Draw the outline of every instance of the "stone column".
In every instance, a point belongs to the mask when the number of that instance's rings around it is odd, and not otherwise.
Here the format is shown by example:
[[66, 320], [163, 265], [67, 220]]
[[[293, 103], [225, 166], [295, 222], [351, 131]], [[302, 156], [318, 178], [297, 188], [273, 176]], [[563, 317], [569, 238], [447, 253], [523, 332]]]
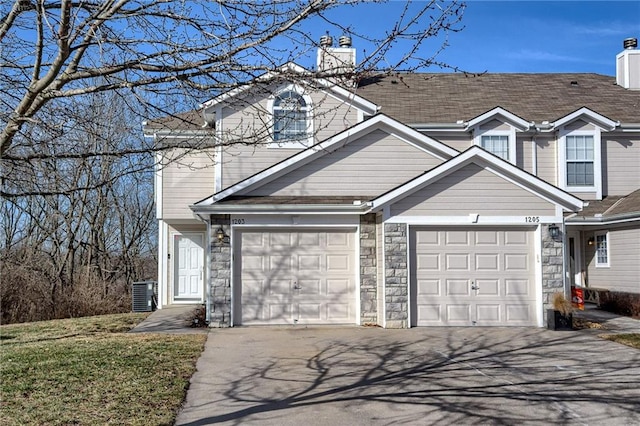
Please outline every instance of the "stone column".
[[[209, 218], [211, 222], [209, 240], [211, 247], [211, 259], [209, 279], [210, 281], [210, 321], [209, 326], [217, 328], [230, 327], [231, 323], [231, 239], [230, 215], [213, 215]], [[226, 237], [220, 242], [217, 236], [217, 232], [220, 228], [223, 230]]]
[[549, 225], [542, 225], [542, 269], [543, 315], [543, 323], [546, 324], [546, 315], [547, 309], [552, 307], [551, 304], [553, 294], [557, 292], [564, 293], [564, 288], [563, 265], [564, 261], [563, 256], [563, 237], [562, 233], [555, 241], [549, 234]]
[[362, 325], [370, 325], [377, 324], [378, 320], [377, 307], [377, 279], [376, 256], [376, 215], [373, 213], [360, 216], [360, 233], [359, 237], [360, 253], [360, 321]]
[[407, 224], [402, 224], [384, 223], [385, 273], [385, 300], [386, 328], [408, 328], [408, 272], [407, 249]]

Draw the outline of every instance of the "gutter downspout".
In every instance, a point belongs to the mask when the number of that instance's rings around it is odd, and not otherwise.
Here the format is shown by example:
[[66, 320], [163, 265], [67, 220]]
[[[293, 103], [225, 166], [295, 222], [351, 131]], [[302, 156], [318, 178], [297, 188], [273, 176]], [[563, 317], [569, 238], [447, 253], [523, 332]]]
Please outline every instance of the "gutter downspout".
[[203, 277], [204, 275], [205, 297], [205, 309], [206, 315], [205, 320], [208, 326], [210, 322], [210, 317], [211, 315], [210, 310], [211, 300], [210, 291], [209, 274], [211, 262], [211, 246], [210, 242], [211, 230], [211, 225], [210, 221], [205, 219], [199, 214], [193, 214], [197, 219], [205, 223], [206, 227], [206, 236], [205, 241], [206, 245], [205, 252], [205, 267]]

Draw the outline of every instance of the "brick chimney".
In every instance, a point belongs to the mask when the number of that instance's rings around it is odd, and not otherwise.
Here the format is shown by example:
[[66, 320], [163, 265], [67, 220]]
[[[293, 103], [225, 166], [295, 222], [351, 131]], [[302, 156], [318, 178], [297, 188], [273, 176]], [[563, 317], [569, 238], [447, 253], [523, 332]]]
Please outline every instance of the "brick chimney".
[[616, 56], [616, 83], [624, 88], [632, 90], [640, 90], [640, 52], [637, 48], [638, 43], [636, 38], [628, 38], [623, 41], [624, 50]]

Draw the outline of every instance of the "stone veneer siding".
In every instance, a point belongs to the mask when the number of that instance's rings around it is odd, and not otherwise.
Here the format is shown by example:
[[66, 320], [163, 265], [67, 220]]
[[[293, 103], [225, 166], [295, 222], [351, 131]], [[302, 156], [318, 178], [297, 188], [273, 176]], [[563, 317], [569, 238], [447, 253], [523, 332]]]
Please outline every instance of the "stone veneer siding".
[[552, 239], [548, 232], [549, 225], [542, 226], [542, 275], [543, 309], [543, 323], [546, 324], [547, 309], [551, 308], [552, 295], [557, 292], [565, 293], [563, 275], [563, 233], [558, 237], [557, 241]]
[[362, 325], [368, 325], [377, 324], [378, 319], [377, 308], [377, 294], [376, 227], [376, 217], [374, 213], [360, 216], [360, 233], [359, 237], [360, 253], [360, 297], [361, 301], [360, 312], [360, 320]]
[[407, 241], [408, 226], [404, 224], [384, 223], [384, 246], [385, 276], [385, 328], [408, 328], [408, 274]]
[[[209, 326], [216, 328], [231, 327], [231, 272], [230, 215], [210, 216], [210, 218], [211, 225], [209, 238], [211, 255], [209, 280], [210, 292], [210, 321]], [[227, 236], [224, 241], [219, 242], [216, 233], [221, 227]]]

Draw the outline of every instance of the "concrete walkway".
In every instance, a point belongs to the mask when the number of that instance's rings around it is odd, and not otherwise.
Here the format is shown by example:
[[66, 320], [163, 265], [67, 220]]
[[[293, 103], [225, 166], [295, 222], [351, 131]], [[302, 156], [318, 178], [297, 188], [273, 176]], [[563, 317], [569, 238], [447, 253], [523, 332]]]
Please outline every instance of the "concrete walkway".
[[601, 324], [603, 328], [599, 329], [595, 329], [601, 334], [608, 334], [640, 333], [640, 320], [634, 319], [629, 317], [621, 316], [605, 311], [598, 309], [595, 305], [587, 304], [584, 309], [586, 310], [574, 312], [574, 318], [577, 318]]
[[175, 305], [154, 311], [149, 316], [130, 331], [132, 333], [152, 333], [197, 334], [204, 334], [210, 330], [206, 327], [192, 327], [192, 321], [195, 316], [195, 312], [198, 307], [197, 305]]

